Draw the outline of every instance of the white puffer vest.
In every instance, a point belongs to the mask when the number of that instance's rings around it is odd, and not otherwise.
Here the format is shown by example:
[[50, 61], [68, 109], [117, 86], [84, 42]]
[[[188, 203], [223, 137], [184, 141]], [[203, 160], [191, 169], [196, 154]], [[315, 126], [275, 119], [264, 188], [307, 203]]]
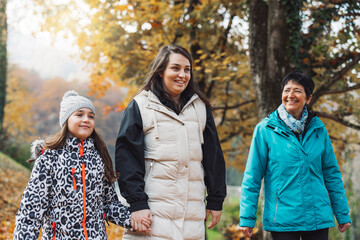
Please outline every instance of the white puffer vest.
[[152, 226], [152, 231], [148, 235], [139, 234], [127, 231], [123, 239], [148, 239], [199, 240], [205, 238], [205, 195], [204, 172], [202, 164], [203, 153], [202, 155], [203, 132], [206, 124], [206, 109], [205, 105], [195, 93], [178, 115], [162, 104], [156, 96], [150, 91], [143, 91], [134, 98], [139, 106], [143, 124], [145, 151], [145, 166], [146, 170], [145, 179], [145, 191], [149, 197], [148, 203], [154, 219]]

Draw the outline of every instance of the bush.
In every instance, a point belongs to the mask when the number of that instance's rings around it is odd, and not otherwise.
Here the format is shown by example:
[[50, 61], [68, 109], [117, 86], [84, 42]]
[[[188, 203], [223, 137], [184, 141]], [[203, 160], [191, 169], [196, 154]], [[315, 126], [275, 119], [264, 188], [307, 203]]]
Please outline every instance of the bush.
[[2, 152], [10, 157], [25, 167], [31, 170], [33, 165], [27, 162], [27, 161], [30, 157], [30, 144], [28, 143], [20, 142], [12, 140], [8, 140], [6, 141], [5, 141], [2, 147]]

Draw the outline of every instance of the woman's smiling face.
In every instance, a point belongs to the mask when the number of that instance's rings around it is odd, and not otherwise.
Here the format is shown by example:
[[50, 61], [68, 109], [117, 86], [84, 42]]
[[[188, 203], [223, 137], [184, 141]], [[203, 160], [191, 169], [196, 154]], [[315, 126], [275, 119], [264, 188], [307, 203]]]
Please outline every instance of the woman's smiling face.
[[175, 101], [179, 98], [180, 94], [184, 91], [188, 84], [190, 80], [191, 76], [191, 68], [189, 60], [181, 54], [173, 53], [169, 57], [169, 61], [164, 71], [160, 76], [162, 78], [162, 82], [165, 90]]
[[307, 98], [305, 90], [303, 86], [295, 81], [290, 80], [284, 87], [282, 94], [282, 102], [286, 109], [288, 113], [292, 115], [294, 118], [299, 119], [303, 110], [304, 106], [309, 103], [312, 97], [312, 95], [311, 95]]

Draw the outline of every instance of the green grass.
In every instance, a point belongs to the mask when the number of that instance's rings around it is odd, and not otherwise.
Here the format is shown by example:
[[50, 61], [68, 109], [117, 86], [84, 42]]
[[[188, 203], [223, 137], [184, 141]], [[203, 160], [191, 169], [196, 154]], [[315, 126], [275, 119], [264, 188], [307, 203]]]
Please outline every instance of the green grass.
[[0, 152], [0, 168], [3, 168], [11, 166], [13, 168], [14, 168], [28, 172], [30, 170], [23, 165], [2, 152]]
[[210, 240], [223, 240], [224, 238], [222, 234], [223, 233], [221, 233], [216, 230], [211, 229], [207, 229], [206, 234], [207, 232], [207, 239]]
[[[207, 238], [210, 240], [222, 240], [224, 239], [223, 232], [226, 227], [231, 225], [234, 224], [238, 224], [239, 220], [239, 197], [227, 197], [223, 205], [222, 215], [220, 220], [216, 226], [211, 229], [207, 229]], [[211, 220], [211, 216], [210, 216], [206, 224], [207, 227], [210, 224]]]

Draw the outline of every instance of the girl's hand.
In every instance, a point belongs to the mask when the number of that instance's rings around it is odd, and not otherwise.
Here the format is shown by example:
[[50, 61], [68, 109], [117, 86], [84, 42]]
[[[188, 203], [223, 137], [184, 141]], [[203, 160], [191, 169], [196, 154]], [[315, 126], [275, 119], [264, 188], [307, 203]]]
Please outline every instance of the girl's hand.
[[153, 221], [152, 220], [152, 219], [145, 217], [143, 217], [141, 221], [142, 224], [147, 228], [146, 232], [150, 232], [152, 229], [150, 228]]
[[253, 230], [251, 227], [240, 227], [241, 232], [242, 231], [246, 238], [250, 238], [252, 236]]
[[347, 223], [343, 224], [339, 224], [338, 226], [338, 230], [343, 233], [344, 232], [351, 226], [351, 223]]
[[142, 219], [144, 218], [148, 218], [152, 223], [153, 220], [151, 212], [149, 209], [142, 209], [144, 210], [139, 210], [131, 213], [131, 222], [132, 228], [136, 231], [143, 232], [147, 232], [148, 230], [148, 228], [142, 223]]

